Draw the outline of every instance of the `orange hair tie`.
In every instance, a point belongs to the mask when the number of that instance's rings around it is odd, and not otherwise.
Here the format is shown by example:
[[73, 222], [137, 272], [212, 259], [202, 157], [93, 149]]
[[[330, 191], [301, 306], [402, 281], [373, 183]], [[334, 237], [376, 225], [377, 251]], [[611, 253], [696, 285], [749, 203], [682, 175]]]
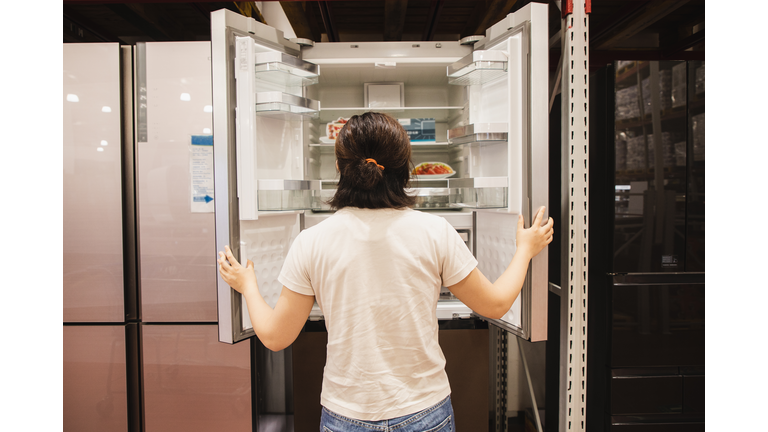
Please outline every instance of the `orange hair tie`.
[[372, 163], [376, 165], [382, 170], [384, 170], [384, 168], [383, 166], [378, 164], [376, 160], [371, 158], [367, 158], [366, 160], [365, 158], [365, 162], [370, 163]]

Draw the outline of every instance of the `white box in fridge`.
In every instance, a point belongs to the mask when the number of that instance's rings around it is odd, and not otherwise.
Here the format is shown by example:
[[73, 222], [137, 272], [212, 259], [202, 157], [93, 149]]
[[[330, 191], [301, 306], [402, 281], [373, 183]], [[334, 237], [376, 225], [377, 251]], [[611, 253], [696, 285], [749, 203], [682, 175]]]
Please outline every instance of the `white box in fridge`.
[[400, 107], [404, 106], [404, 87], [403, 83], [365, 83], [365, 106], [373, 108], [378, 107]]

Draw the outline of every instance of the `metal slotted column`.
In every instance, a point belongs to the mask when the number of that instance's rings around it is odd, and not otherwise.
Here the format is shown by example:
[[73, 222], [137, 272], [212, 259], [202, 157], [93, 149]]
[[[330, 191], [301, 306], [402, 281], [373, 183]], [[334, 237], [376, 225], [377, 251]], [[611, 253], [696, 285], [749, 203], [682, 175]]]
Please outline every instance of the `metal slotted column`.
[[560, 431], [586, 431], [587, 304], [588, 300], [587, 272], [588, 266], [588, 169], [589, 163], [588, 108], [588, 54], [588, 18], [590, 0], [563, 0], [562, 5], [562, 108], [562, 204], [561, 227], [563, 241], [561, 313], [560, 388]]

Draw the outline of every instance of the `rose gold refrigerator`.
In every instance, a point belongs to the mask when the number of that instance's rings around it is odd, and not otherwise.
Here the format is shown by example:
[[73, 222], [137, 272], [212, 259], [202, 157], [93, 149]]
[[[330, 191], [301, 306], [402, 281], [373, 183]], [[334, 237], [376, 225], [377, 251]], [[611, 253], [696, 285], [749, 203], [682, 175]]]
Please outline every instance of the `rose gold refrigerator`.
[[[456, 228], [478, 260], [481, 271], [493, 281], [502, 273], [514, 254], [517, 217], [521, 213], [529, 224], [538, 207], [548, 206], [548, 5], [531, 3], [489, 28], [484, 36], [461, 41], [318, 43], [302, 39], [287, 40], [281, 31], [224, 9], [211, 14], [215, 235], [216, 251], [229, 244], [236, 258], [253, 260], [264, 300], [274, 307], [282, 287], [277, 278], [285, 257], [298, 233], [332, 215], [325, 203], [332, 196], [338, 179], [334, 166], [333, 140], [326, 135], [327, 123], [371, 110], [385, 112], [405, 123], [419, 118], [434, 122], [434, 140], [412, 143], [413, 163], [440, 162], [450, 165], [456, 173], [448, 178], [415, 178], [408, 192], [417, 196], [417, 209], [442, 215]], [[305, 392], [320, 392], [316, 387], [324, 356], [322, 311], [316, 305], [295, 347], [274, 354], [263, 348], [254, 334], [244, 299], [217, 276], [218, 340], [231, 345], [250, 340], [255, 346], [256, 392], [259, 430], [273, 424], [297, 430]], [[436, 310], [445, 352], [455, 329], [468, 330], [474, 339], [485, 338], [484, 355], [467, 359], [469, 369], [485, 371], [486, 414], [492, 418], [506, 415], [503, 398], [506, 377], [494, 367], [505, 361], [507, 333], [532, 341], [546, 340], [548, 282], [547, 250], [533, 259], [522, 294], [504, 317], [496, 321], [479, 316], [444, 289]], [[453, 399], [468, 396], [454, 389]]]
[[64, 262], [63, 311], [64, 431], [164, 431], [253, 430], [251, 344], [224, 345], [218, 342], [216, 303], [212, 169], [212, 120], [210, 42], [146, 43], [122, 47], [117, 44], [65, 44], [63, 69], [64, 139]]

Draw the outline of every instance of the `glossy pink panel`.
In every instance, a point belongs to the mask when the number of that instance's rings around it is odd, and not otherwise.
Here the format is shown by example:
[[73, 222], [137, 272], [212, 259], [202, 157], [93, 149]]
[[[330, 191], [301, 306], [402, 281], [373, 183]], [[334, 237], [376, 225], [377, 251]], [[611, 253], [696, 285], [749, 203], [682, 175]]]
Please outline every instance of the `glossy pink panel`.
[[193, 206], [191, 166], [193, 159], [191, 136], [211, 134], [212, 111], [210, 42], [146, 43], [147, 127], [147, 142], [137, 142], [140, 254], [142, 321], [149, 322], [217, 321], [216, 296], [216, 254], [215, 250], [213, 202], [200, 206]]
[[63, 432], [76, 432], [127, 431], [126, 364], [125, 341], [125, 326], [64, 326], [63, 331]]
[[122, 234], [122, 213], [119, 44], [90, 43], [86, 44], [64, 44], [63, 49], [63, 316], [64, 322], [124, 322]]
[[251, 397], [250, 340], [234, 345], [219, 343], [216, 325], [142, 325], [144, 390], [145, 428], [146, 432], [182, 431], [186, 432], [207, 431], [248, 432], [252, 431]]

